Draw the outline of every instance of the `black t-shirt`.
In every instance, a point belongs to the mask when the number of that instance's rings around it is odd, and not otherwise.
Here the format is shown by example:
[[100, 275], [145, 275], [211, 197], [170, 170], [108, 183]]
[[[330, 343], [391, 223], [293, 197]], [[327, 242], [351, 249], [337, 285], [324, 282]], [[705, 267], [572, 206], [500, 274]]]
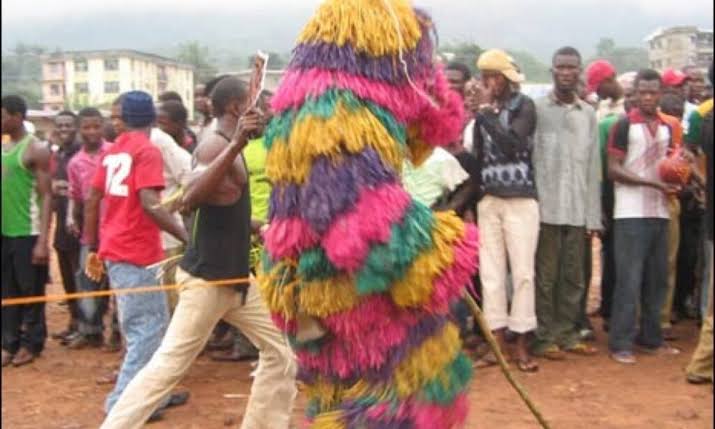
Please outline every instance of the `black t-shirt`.
[[[247, 182], [241, 196], [234, 204], [227, 206], [202, 205], [194, 212], [196, 217], [189, 245], [183, 259], [180, 264], [181, 268], [193, 276], [206, 280], [224, 280], [247, 277], [249, 273], [249, 257], [251, 242], [251, 217], [250, 188]], [[237, 290], [245, 290], [246, 284], [237, 285]]]
[[[68, 199], [66, 196], [53, 195], [53, 210], [57, 215], [56, 219], [55, 230], [53, 245], [55, 249], [67, 251], [79, 248], [79, 242], [77, 238], [67, 232], [66, 226]], [[81, 148], [81, 144], [75, 143], [68, 147], [60, 147], [57, 151], [53, 153], [53, 166], [52, 179], [68, 181], [67, 167], [71, 159]]]

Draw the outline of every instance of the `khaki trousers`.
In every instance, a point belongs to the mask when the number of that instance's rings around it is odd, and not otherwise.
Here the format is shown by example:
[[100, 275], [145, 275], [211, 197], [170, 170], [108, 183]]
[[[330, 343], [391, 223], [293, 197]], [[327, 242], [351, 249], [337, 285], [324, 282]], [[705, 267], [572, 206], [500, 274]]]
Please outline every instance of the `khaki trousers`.
[[[526, 333], [536, 329], [537, 323], [535, 308], [534, 272], [535, 257], [539, 234], [539, 209], [537, 201], [531, 198], [501, 198], [488, 195], [483, 198], [478, 205], [478, 214], [480, 233], [480, 273], [485, 317], [491, 329], [496, 330], [506, 328], [516, 333]], [[511, 308], [509, 309], [507, 297], [507, 267], [511, 267], [513, 290]]]
[[677, 275], [677, 266], [678, 252], [680, 241], [680, 217], [681, 209], [679, 199], [672, 197], [668, 199], [668, 205], [670, 217], [668, 232], [668, 277], [667, 281], [668, 285], [667, 294], [661, 312], [661, 328], [667, 329], [671, 327], [671, 321], [674, 297]]
[[[707, 378], [713, 380], [713, 285], [713, 271], [709, 271], [709, 299], [707, 316], [703, 319], [699, 343], [687, 368], [687, 374]], [[710, 254], [712, 255], [713, 242], [711, 241], [707, 244], [710, 248]]]
[[[168, 268], [165, 270], [161, 280], [162, 285], [172, 285], [176, 283], [176, 279], [177, 261], [173, 261], [168, 264]], [[179, 295], [178, 290], [172, 289], [166, 291], [170, 311], [172, 314], [178, 303]], [[171, 249], [165, 249], [165, 258], [169, 258], [181, 255], [185, 250], [183, 246], [179, 246]]]
[[207, 342], [216, 323], [222, 319], [240, 329], [260, 351], [259, 360], [242, 424], [241, 429], [287, 429], [290, 424], [292, 407], [297, 393], [295, 382], [296, 364], [292, 353], [278, 329], [274, 326], [254, 280], [249, 288], [244, 305], [242, 294], [237, 292], [231, 287], [201, 287], [206, 281], [191, 276], [178, 267], [177, 279], [183, 286], [180, 292], [179, 301], [161, 345], [147, 365], [135, 376], [102, 424], [101, 429], [139, 429], [186, 373]]

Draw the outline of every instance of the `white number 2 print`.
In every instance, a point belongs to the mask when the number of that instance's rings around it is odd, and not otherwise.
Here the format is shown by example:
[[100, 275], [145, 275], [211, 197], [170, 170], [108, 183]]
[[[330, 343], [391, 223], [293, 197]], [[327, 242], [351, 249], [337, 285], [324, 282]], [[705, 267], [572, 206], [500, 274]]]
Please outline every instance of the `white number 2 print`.
[[132, 163], [132, 159], [130, 155], [126, 153], [120, 153], [106, 156], [103, 161], [103, 166], [106, 167], [106, 175], [105, 192], [114, 196], [126, 197], [129, 193], [128, 186], [124, 182], [131, 170]]

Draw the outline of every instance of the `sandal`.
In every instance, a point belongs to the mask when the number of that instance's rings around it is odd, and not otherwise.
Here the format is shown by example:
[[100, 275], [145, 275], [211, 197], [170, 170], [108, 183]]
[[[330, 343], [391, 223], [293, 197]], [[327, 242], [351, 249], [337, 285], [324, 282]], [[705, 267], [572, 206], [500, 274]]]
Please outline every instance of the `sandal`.
[[583, 356], [592, 356], [598, 353], [598, 349], [582, 342], [580, 342], [566, 349], [566, 352]]
[[491, 351], [474, 363], [474, 368], [478, 369], [492, 367], [498, 365], [498, 361], [495, 355]]
[[562, 350], [556, 345], [550, 345], [541, 352], [535, 355], [545, 358], [549, 360], [560, 361], [566, 359], [566, 355], [563, 350]]
[[539, 367], [538, 363], [528, 358], [524, 359], [517, 359], [516, 361], [518, 369], [523, 372], [528, 373], [533, 373], [538, 371]]

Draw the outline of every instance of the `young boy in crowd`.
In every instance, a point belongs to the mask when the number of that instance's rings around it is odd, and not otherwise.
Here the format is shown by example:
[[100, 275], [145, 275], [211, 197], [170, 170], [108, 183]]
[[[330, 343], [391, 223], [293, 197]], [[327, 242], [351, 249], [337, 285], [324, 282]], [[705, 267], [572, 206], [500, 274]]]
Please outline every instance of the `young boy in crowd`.
[[[103, 117], [97, 109], [91, 107], [83, 109], [79, 112], [79, 129], [81, 148], [68, 164], [69, 194], [69, 203], [66, 229], [76, 236], [80, 237], [81, 246], [79, 264], [79, 270], [75, 273], [79, 292], [87, 292], [101, 290], [104, 286], [104, 279], [96, 282], [88, 278], [84, 273], [86, 256], [89, 251], [87, 234], [82, 229], [84, 204], [89, 196], [92, 179], [99, 165], [99, 162], [110, 146], [103, 139]], [[100, 347], [103, 343], [103, 334], [104, 328], [103, 317], [106, 312], [107, 304], [107, 298], [82, 298], [78, 303], [80, 311], [79, 334], [68, 343], [68, 347], [72, 349], [80, 349], [86, 347]]]

